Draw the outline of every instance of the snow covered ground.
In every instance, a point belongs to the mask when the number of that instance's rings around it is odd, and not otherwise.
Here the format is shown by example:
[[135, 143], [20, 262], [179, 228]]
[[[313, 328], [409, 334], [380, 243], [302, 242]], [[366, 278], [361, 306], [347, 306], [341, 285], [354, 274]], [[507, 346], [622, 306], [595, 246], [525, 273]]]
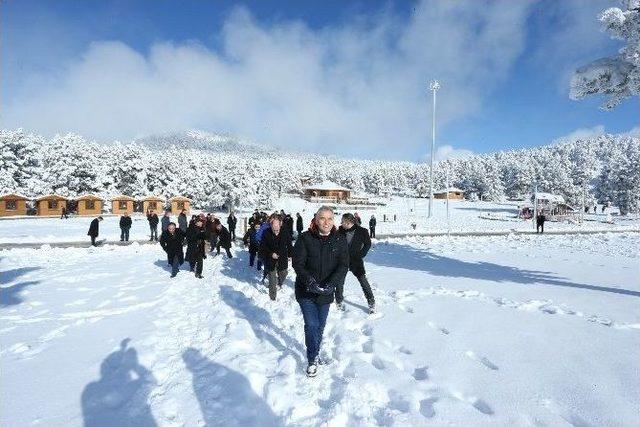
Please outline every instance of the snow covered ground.
[[0, 251], [1, 302], [0, 307], [0, 425], [41, 425], [195, 425], [411, 425], [636, 426], [640, 417], [640, 253], [640, 235], [632, 233], [611, 235], [537, 236], [390, 239], [376, 243], [365, 261], [380, 310], [377, 315], [366, 315], [363, 297], [355, 278], [349, 275], [346, 286], [347, 312], [330, 311], [323, 349], [330, 362], [314, 380], [304, 377], [303, 319], [293, 297], [292, 270], [276, 303], [270, 301], [256, 271], [247, 268], [247, 251], [234, 247], [234, 259], [218, 257], [205, 259], [204, 280], [197, 280], [187, 270], [170, 280], [163, 251], [156, 245], [106, 246], [95, 248], [12, 249]]
[[[434, 200], [433, 215], [432, 219], [427, 219], [428, 199], [420, 199], [395, 197], [385, 206], [378, 207], [374, 210], [360, 210], [359, 213], [363, 219], [364, 226], [368, 226], [368, 220], [372, 213], [376, 215], [378, 221], [377, 234], [399, 234], [417, 232], [479, 231], [534, 230], [532, 222], [517, 219], [517, 202], [496, 203], [490, 202], [451, 201], [449, 218], [447, 222], [446, 202], [442, 200]], [[87, 233], [91, 217], [72, 217], [68, 219], [46, 218], [9, 219], [0, 220], [0, 243], [45, 243], [79, 241], [89, 241]], [[613, 217], [614, 224], [606, 223], [607, 215], [599, 213], [586, 215], [587, 220], [580, 224], [546, 222], [546, 230], [618, 230], [634, 228], [640, 228], [640, 220], [637, 216]], [[278, 208], [294, 214], [300, 211], [306, 226], [320, 205], [295, 197], [283, 197], [274, 204]], [[100, 239], [105, 238], [109, 241], [118, 241], [120, 237], [119, 216], [105, 216], [100, 226]], [[130, 233], [130, 240], [148, 239], [149, 235], [148, 223], [142, 214], [132, 215], [133, 223]], [[251, 214], [252, 210], [239, 212], [239, 235], [242, 230], [243, 218]], [[216, 213], [226, 226], [226, 213]], [[337, 211], [339, 214], [355, 211], [346, 209]], [[412, 222], [416, 224], [415, 230], [411, 227]], [[175, 215], [172, 220], [177, 223]], [[388, 220], [384, 221], [385, 214]]]

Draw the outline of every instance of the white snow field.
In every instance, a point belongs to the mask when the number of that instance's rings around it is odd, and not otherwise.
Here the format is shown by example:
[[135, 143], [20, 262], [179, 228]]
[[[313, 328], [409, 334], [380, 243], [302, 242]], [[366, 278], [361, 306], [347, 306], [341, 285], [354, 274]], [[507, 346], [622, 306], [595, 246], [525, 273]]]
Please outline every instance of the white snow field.
[[183, 268], [175, 279], [170, 279], [163, 251], [155, 245], [106, 246], [91, 248], [10, 249], [0, 251], [1, 304], [0, 311], [0, 426], [149, 425], [268, 426], [272, 425], [389, 426], [449, 425], [462, 426], [637, 426], [640, 421], [640, 235], [633, 233], [616, 234], [391, 239], [375, 243], [365, 261], [380, 311], [372, 316], [365, 313], [364, 298], [355, 277], [348, 275], [346, 286], [347, 312], [330, 311], [322, 352], [329, 361], [312, 380], [306, 377], [302, 316], [293, 296], [293, 269], [275, 303], [270, 301], [256, 271], [248, 267], [248, 252], [235, 246], [233, 260], [222, 256], [205, 259], [204, 280], [199, 280]]
[[[434, 200], [432, 219], [427, 219], [428, 199], [392, 197], [386, 206], [379, 206], [372, 210], [363, 210], [345, 205], [338, 213], [358, 211], [363, 220], [363, 226], [368, 227], [368, 220], [372, 214], [376, 215], [378, 223], [377, 234], [395, 234], [456, 231], [477, 232], [519, 230], [535, 230], [531, 220], [526, 221], [516, 218], [518, 211], [518, 202], [497, 203], [493, 202], [450, 201], [450, 213], [447, 221], [446, 200]], [[86, 234], [92, 217], [72, 217], [64, 220], [57, 218], [25, 218], [0, 220], [0, 244], [27, 243], [45, 243], [90, 241]], [[599, 206], [597, 214], [588, 214], [581, 224], [565, 222], [546, 222], [545, 231], [562, 230], [617, 230], [640, 229], [640, 219], [636, 214], [620, 217], [602, 214]], [[306, 227], [320, 205], [315, 203], [310, 203], [298, 197], [283, 197], [273, 204], [294, 215], [299, 211], [303, 217]], [[108, 242], [119, 241], [120, 233], [117, 216], [105, 216], [100, 226], [100, 239], [106, 238]], [[149, 238], [149, 227], [145, 216], [141, 214], [132, 215], [133, 223], [130, 233], [130, 240], [144, 240]], [[239, 211], [238, 235], [242, 231], [243, 218], [250, 216], [253, 210]], [[216, 212], [225, 226], [228, 213]], [[612, 219], [614, 224], [606, 223], [607, 219]], [[172, 216], [172, 221], [177, 222], [177, 216]], [[412, 222], [416, 224], [415, 230], [411, 227]], [[387, 222], [383, 221], [386, 214]]]

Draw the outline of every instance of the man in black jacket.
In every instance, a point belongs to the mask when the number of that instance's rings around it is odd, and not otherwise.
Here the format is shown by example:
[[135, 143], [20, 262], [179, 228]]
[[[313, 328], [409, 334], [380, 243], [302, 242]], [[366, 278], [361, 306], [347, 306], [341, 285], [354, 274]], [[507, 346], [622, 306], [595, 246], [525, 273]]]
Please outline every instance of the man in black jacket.
[[230, 251], [231, 245], [231, 236], [228, 230], [219, 222], [217, 222], [215, 228], [217, 234], [216, 255], [220, 255], [220, 247], [223, 247], [225, 250], [228, 258], [233, 258], [233, 257]]
[[121, 236], [120, 241], [128, 241], [129, 239], [129, 232], [132, 225], [132, 220], [131, 218], [127, 212], [125, 212], [123, 216], [120, 217], [119, 225], [121, 230]]
[[153, 211], [148, 211], [147, 214], [147, 219], [149, 223], [151, 235], [150, 236], [150, 241], [154, 241], [152, 240], [158, 241], [158, 228], [159, 218], [157, 214]]
[[[350, 262], [349, 269], [358, 280], [368, 303], [370, 313], [375, 313], [375, 300], [369, 283], [367, 279], [363, 260], [371, 246], [371, 241], [366, 229], [358, 225], [354, 215], [347, 213], [342, 216], [342, 221], [339, 230], [340, 234], [345, 237], [349, 248], [349, 258]], [[344, 301], [343, 290], [343, 286], [336, 288], [336, 302], [339, 310], [344, 310], [343, 299]]]
[[282, 288], [282, 285], [287, 275], [289, 265], [287, 260], [292, 254], [292, 250], [291, 239], [287, 231], [283, 226], [282, 216], [275, 214], [270, 217], [270, 223], [271, 227], [266, 230], [263, 235], [260, 248], [262, 258], [265, 264], [265, 269], [268, 273], [269, 283], [269, 295], [271, 300], [276, 301], [277, 290]]
[[172, 278], [176, 276], [180, 266], [184, 262], [183, 245], [184, 235], [180, 229], [176, 229], [176, 225], [174, 222], [170, 222], [166, 230], [162, 232], [160, 239], [160, 244], [167, 254], [168, 261], [172, 268], [171, 276]]
[[303, 232], [304, 228], [304, 224], [302, 216], [301, 217], [300, 213], [297, 213], [296, 216], [297, 216], [296, 221], [296, 228], [298, 235], [298, 236]]
[[331, 208], [324, 206], [319, 209], [314, 218], [311, 229], [301, 234], [297, 240], [294, 247], [293, 266], [296, 272], [295, 294], [303, 315], [304, 321], [305, 340], [308, 361], [307, 374], [310, 377], [316, 376], [319, 362], [319, 356], [323, 333], [330, 306], [334, 299], [334, 292], [337, 287], [342, 285], [349, 267], [349, 257], [348, 248], [345, 238], [336, 231], [334, 224], [334, 215]]
[[228, 230], [231, 236], [231, 240], [233, 241], [237, 238], [235, 232], [237, 223], [237, 219], [233, 212], [231, 212], [227, 218]]
[[376, 230], [377, 221], [374, 215], [372, 215], [369, 221], [369, 228], [370, 238], [376, 238], [376, 233], [375, 228]]
[[97, 246], [96, 241], [97, 236], [98, 238], [99, 232], [99, 222], [103, 220], [103, 216], [100, 216], [94, 219], [93, 219], [91, 223], [90, 222], [90, 227], [87, 234], [91, 238], [91, 242], [92, 246]]

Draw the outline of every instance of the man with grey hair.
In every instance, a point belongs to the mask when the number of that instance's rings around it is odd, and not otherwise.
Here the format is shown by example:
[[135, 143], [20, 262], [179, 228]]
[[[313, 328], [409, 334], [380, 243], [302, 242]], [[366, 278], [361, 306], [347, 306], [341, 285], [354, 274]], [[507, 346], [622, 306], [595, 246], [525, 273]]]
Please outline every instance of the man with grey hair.
[[296, 272], [295, 292], [296, 298], [300, 306], [304, 320], [305, 343], [307, 350], [308, 367], [306, 372], [308, 377], [316, 377], [318, 366], [321, 362], [319, 356], [323, 333], [330, 306], [334, 299], [335, 289], [343, 285], [345, 277], [349, 267], [349, 255], [348, 248], [345, 238], [337, 232], [334, 222], [334, 214], [331, 208], [323, 206], [317, 212], [308, 231], [303, 232], [296, 241], [294, 248], [293, 265]]

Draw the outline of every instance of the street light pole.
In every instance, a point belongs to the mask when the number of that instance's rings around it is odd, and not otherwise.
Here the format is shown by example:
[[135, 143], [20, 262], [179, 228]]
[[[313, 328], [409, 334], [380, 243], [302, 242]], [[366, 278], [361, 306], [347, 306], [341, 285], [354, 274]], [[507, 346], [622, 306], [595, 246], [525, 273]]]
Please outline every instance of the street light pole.
[[436, 80], [432, 80], [430, 83], [430, 89], [433, 93], [433, 103], [432, 126], [432, 142], [431, 146], [430, 167], [430, 195], [428, 209], [428, 217], [431, 218], [432, 216], [432, 209], [434, 193], [433, 192], [433, 178], [434, 156], [435, 139], [436, 123], [436, 93], [440, 88], [440, 83]]

